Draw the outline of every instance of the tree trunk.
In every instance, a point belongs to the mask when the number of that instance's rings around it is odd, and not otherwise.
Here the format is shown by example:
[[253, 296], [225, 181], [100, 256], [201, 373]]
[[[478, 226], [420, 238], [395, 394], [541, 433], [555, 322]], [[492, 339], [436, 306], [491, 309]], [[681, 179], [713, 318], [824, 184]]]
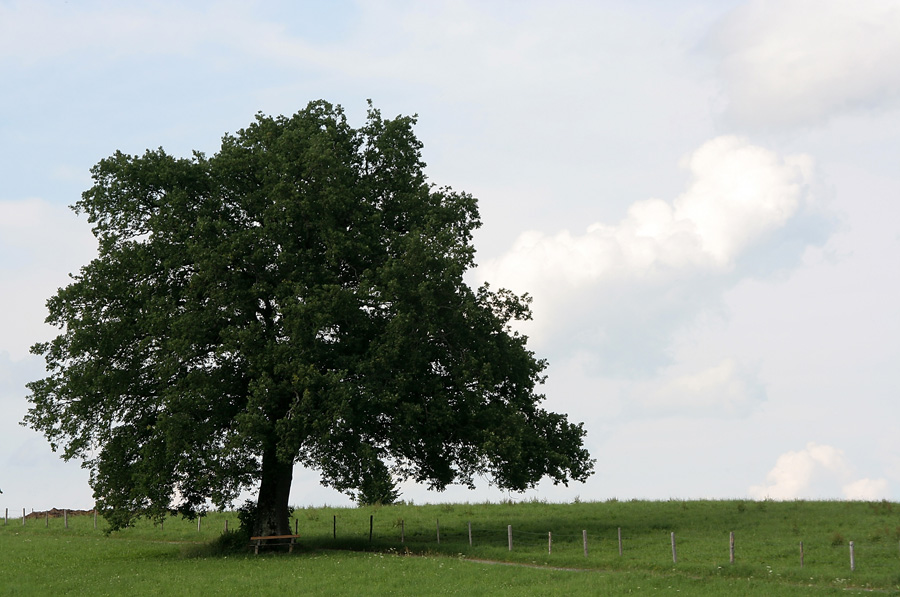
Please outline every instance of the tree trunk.
[[289, 496], [292, 479], [293, 463], [280, 461], [277, 457], [276, 450], [272, 447], [264, 452], [263, 456], [261, 484], [258, 497], [254, 536], [286, 535], [291, 533], [289, 517]]

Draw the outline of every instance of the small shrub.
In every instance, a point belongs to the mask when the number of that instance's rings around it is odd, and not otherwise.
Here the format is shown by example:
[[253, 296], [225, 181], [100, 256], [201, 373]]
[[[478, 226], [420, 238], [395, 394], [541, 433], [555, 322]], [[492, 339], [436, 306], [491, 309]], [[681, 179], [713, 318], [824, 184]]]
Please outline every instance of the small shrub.
[[240, 529], [247, 534], [248, 539], [255, 527], [257, 515], [257, 504], [252, 500], [247, 499], [243, 505], [237, 508], [237, 515], [240, 522]]
[[211, 557], [226, 556], [234, 554], [249, 553], [250, 533], [242, 529], [232, 530], [223, 533], [208, 543], [200, 545], [192, 545], [184, 548], [183, 553], [185, 557]]

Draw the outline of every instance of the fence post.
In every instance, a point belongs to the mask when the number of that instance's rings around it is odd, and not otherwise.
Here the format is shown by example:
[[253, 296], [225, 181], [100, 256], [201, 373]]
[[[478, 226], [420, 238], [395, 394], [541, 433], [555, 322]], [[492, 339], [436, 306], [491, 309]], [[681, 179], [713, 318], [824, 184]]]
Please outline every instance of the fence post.
[[548, 531], [548, 554], [552, 554], [552, 531]]
[[436, 525], [437, 539], [437, 543], [440, 544], [440, 534], [439, 519], [436, 519]]
[[850, 560], [850, 565], [851, 571], [855, 571], [856, 566], [855, 563], [854, 540], [849, 542]]
[[618, 548], [619, 556], [623, 555], [622, 531], [621, 527], [618, 527]]
[[68, 513], [67, 509], [64, 509], [64, 526], [67, 530], [68, 528]]
[[49, 526], [49, 511], [45, 512], [45, 528], [48, 528]]
[[588, 557], [587, 535], [587, 531], [583, 530], [583, 539], [584, 557]]
[[671, 543], [672, 553], [673, 563], [677, 563], [676, 545], [675, 534], [674, 532], [671, 532]]
[[509, 551], [512, 551], [513, 546], [512, 531], [512, 525], [508, 525], [508, 543]]
[[22, 525], [25, 526], [26, 516], [26, 510], [27, 509], [23, 508], [22, 513]]
[[200, 532], [201, 528], [202, 515], [198, 515], [197, 524], [197, 531]]
[[471, 521], [468, 521], [467, 525], [468, 527], [468, 533], [469, 545], [471, 548], [472, 544], [472, 530]]
[[729, 546], [730, 556], [730, 563], [733, 564], [735, 560], [735, 535], [733, 531], [730, 534]]
[[405, 543], [405, 522], [402, 518], [400, 522], [401, 530], [401, 543]]
[[8, 523], [8, 508], [6, 508], [5, 511], [4, 525], [5, 527]]
[[803, 543], [801, 540], [799, 544], [800, 552], [800, 567], [803, 568], [804, 562], [804, 554]]

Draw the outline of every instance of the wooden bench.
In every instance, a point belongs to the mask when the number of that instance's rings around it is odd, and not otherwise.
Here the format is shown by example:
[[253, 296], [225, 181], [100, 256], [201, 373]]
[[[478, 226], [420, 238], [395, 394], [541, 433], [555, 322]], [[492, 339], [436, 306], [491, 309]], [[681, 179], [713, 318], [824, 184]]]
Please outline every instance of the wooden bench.
[[[301, 535], [294, 535], [261, 536], [259, 536], [250, 538], [251, 544], [254, 548], [254, 553], [258, 555], [259, 549], [265, 540], [267, 545], [289, 545], [289, 553], [292, 553], [295, 542]], [[271, 540], [275, 540], [278, 542], [272, 543], [267, 543]]]

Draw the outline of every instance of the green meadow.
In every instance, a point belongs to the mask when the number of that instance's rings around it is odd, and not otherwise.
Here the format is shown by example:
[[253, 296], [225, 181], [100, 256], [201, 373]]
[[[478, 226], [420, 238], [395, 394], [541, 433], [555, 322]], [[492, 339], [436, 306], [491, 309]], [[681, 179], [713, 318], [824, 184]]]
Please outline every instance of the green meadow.
[[[399, 505], [352, 508], [295, 508], [292, 520], [301, 537], [293, 554], [262, 551], [259, 556], [232, 532], [238, 521], [234, 512], [211, 512], [198, 522], [171, 516], [161, 525], [142, 520], [132, 528], [106, 535], [103, 520], [87, 515], [58, 518], [28, 518], [23, 526], [20, 511], [0, 527], [0, 595], [296, 595], [539, 595], [680, 593], [690, 595], [797, 595], [900, 594], [900, 505], [889, 502], [672, 501], [617, 501], [556, 504], [533, 502], [486, 504]], [[730, 534], [734, 532], [734, 563], [731, 559]], [[238, 550], [226, 549], [228, 543], [239, 543]], [[851, 541], [855, 570], [851, 570]]]

